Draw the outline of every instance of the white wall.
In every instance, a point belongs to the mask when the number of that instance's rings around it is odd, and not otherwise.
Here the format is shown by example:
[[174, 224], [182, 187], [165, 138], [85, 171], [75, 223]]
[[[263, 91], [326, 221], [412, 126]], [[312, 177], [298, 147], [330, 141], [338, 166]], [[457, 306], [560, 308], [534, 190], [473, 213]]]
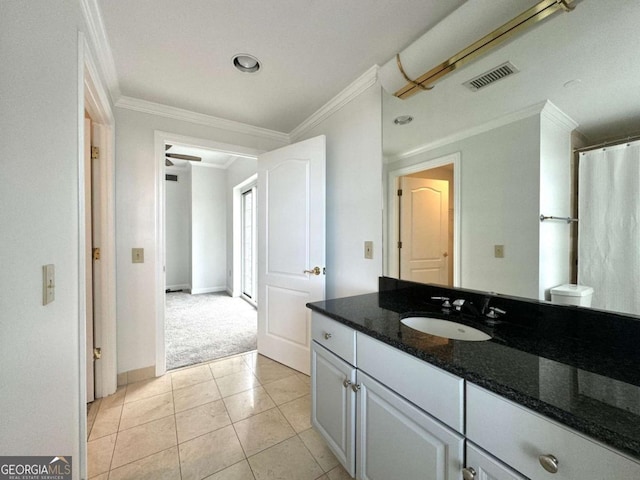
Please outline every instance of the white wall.
[[226, 290], [226, 211], [227, 207], [226, 198], [226, 172], [222, 169], [193, 164], [192, 169], [191, 202], [192, 253], [191, 264], [191, 289], [193, 294], [214, 292]]
[[166, 288], [183, 289], [191, 289], [191, 172], [190, 163], [184, 168], [167, 168], [165, 173], [178, 175], [178, 181], [165, 181], [165, 213], [166, 243], [165, 247], [166, 257]]
[[[118, 371], [123, 372], [155, 365], [156, 361], [156, 313], [155, 294], [156, 274], [154, 261], [157, 243], [155, 218], [156, 212], [156, 166], [154, 140], [155, 130], [253, 148], [266, 151], [282, 146], [283, 142], [155, 115], [143, 113], [123, 108], [116, 108], [116, 233], [117, 269]], [[131, 247], [141, 247], [145, 249], [145, 264], [131, 264]]]
[[[323, 134], [327, 136], [326, 203], [326, 255], [327, 261], [326, 298], [339, 297], [377, 291], [378, 279], [382, 272], [382, 159], [381, 114], [381, 90], [377, 83], [365, 91], [322, 122], [294, 140], [298, 141]], [[364, 241], [374, 241], [374, 255], [372, 260], [364, 259]]]
[[[538, 226], [540, 135], [540, 123], [539, 114], [453, 143], [389, 165], [387, 169], [391, 170], [461, 151], [461, 287], [536, 298], [538, 294]], [[505, 258], [494, 258], [494, 244], [505, 245]]]
[[[83, 276], [78, 260], [79, 242], [78, 149], [81, 114], [78, 57], [79, 6], [76, 1], [33, 0], [29, 2], [2, 2], [0, 17], [0, 113], [0, 157], [2, 176], [0, 192], [0, 344], [0, 455], [73, 455], [74, 479], [79, 478], [81, 413], [79, 364], [83, 339], [79, 342], [79, 277]], [[56, 271], [56, 301], [46, 306], [42, 306], [42, 267], [54, 263]]]
[[[234, 289], [234, 280], [235, 275], [241, 276], [241, 271], [234, 271], [233, 267], [234, 255], [234, 248], [240, 248], [234, 241], [233, 234], [233, 221], [234, 213], [233, 188], [242, 183], [257, 173], [257, 160], [248, 158], [237, 158], [227, 169], [226, 201], [227, 201], [227, 262], [227, 292], [232, 293]], [[234, 292], [239, 295], [240, 292]]]

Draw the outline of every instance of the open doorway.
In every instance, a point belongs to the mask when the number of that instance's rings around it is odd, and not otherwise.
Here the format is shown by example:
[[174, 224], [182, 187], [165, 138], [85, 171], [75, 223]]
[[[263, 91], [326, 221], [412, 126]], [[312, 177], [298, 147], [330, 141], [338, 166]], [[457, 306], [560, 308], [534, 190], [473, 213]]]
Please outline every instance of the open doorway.
[[453, 286], [459, 286], [460, 244], [460, 176], [459, 161], [460, 157], [457, 153], [389, 172], [388, 248], [387, 253], [388, 274], [397, 278], [419, 282]]
[[[236, 229], [235, 187], [239, 177], [244, 181], [255, 176], [257, 159], [173, 139], [164, 143], [164, 207], [165, 245], [164, 338], [167, 370], [178, 368], [256, 349], [257, 321], [254, 264], [256, 256], [252, 248], [255, 243], [255, 182], [243, 190], [240, 200], [240, 240], [233, 234]], [[239, 296], [232, 287], [234, 277], [239, 277], [242, 288]], [[240, 267], [234, 267], [233, 256], [238, 250], [242, 261]]]

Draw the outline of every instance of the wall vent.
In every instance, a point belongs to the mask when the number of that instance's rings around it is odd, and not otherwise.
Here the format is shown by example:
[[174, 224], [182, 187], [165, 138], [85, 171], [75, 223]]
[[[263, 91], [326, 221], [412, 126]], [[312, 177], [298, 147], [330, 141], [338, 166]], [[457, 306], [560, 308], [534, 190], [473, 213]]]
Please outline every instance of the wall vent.
[[166, 181], [172, 181], [177, 182], [178, 180], [178, 175], [174, 174], [166, 174], [165, 177]]
[[463, 83], [463, 85], [473, 91], [476, 91], [506, 77], [519, 72], [519, 71], [511, 62], [506, 62], [474, 78]]

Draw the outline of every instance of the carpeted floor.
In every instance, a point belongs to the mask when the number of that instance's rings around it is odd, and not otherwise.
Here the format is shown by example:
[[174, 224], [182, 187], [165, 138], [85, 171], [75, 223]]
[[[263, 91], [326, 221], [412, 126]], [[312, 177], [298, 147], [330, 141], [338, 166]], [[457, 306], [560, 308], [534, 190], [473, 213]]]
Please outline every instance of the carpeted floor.
[[234, 298], [225, 293], [214, 293], [193, 295], [181, 292], [166, 293], [165, 336], [167, 370], [173, 369], [249, 351], [256, 349], [257, 314], [256, 309], [240, 298]]

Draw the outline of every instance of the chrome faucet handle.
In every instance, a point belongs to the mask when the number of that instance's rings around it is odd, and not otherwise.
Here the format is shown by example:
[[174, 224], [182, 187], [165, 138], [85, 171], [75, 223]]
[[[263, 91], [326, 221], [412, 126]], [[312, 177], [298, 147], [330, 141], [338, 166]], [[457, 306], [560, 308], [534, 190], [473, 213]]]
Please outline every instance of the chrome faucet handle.
[[489, 313], [486, 314], [486, 317], [493, 319], [497, 319], [501, 315], [507, 314], [506, 313], [506, 311], [498, 308], [496, 307], [489, 307]]
[[453, 301], [452, 304], [455, 308], [457, 311], [461, 311], [463, 305], [465, 304], [466, 300], [464, 299], [457, 299]]
[[449, 297], [439, 296], [434, 296], [430, 298], [433, 300], [441, 300], [443, 301], [442, 306], [444, 308], [449, 308], [451, 307], [451, 303], [448, 301], [450, 300]]

